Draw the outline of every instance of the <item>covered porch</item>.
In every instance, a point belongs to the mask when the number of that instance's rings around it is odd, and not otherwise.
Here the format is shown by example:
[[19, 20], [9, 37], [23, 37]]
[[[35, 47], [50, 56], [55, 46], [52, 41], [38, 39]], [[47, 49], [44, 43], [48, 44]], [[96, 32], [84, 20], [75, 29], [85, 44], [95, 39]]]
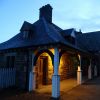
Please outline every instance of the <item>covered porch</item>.
[[[42, 93], [44, 93], [52, 95], [53, 98], [59, 98], [61, 94], [65, 92], [63, 91], [68, 91], [78, 85], [82, 84], [84, 82], [82, 75], [83, 77], [82, 72], [82, 56], [84, 56], [81, 52], [74, 49], [72, 50], [73, 49], [68, 50], [67, 48], [67, 53], [69, 52], [70, 55], [70, 51], [74, 56], [74, 54], [77, 55], [78, 59], [78, 64], [76, 68], [74, 68], [74, 70], [69, 70], [73, 72], [74, 71], [74, 73], [72, 73], [69, 77], [69, 79], [67, 78], [62, 79], [62, 74], [60, 74], [61, 59], [63, 55], [66, 51], [66, 50], [59, 49], [58, 47], [57, 47], [53, 49], [53, 52], [48, 49], [44, 50], [42, 48], [42, 52], [41, 49], [39, 53], [39, 51], [34, 53], [32, 52], [30, 53], [32, 57], [32, 66], [30, 71], [29, 80], [29, 91], [33, 91], [32, 90]], [[38, 70], [41, 70], [39, 73], [38, 71], [39, 82], [41, 79], [41, 74], [42, 76], [42, 81], [40, 83], [42, 82], [42, 86], [41, 86], [37, 88], [37, 77], [36, 72], [37, 74], [36, 69], [37, 63], [35, 63], [39, 61], [38, 57], [39, 59], [39, 56], [41, 60], [41, 57], [44, 58], [42, 54], [43, 52], [44, 54], [44, 52], [48, 54], [51, 59], [51, 63], [52, 69], [53, 70], [51, 76], [51, 83], [48, 84], [47, 82], [48, 78], [48, 73], [45, 71], [49, 71], [47, 70], [43, 71], [43, 67], [42, 70], [41, 68], [39, 69], [40, 65], [40, 63], [38, 67], [37, 66]], [[92, 78], [91, 69], [89, 66], [86, 65], [87, 70], [88, 68], [87, 77], [84, 78], [86, 81], [88, 78]], [[43, 66], [43, 62], [42, 63], [42, 67], [48, 62], [46, 59]], [[46, 65], [45, 68], [46, 69], [50, 68]], [[89, 62], [90, 67], [91, 66], [91, 60]], [[66, 72], [63, 74], [67, 76], [67, 73]], [[40, 72], [42, 71], [46, 73], [41, 73], [40, 75]], [[90, 59], [90, 56], [88, 56], [89, 58]], [[67, 60], [64, 61], [67, 62]], [[36, 57], [37, 55], [37, 59]], [[71, 76], [72, 75], [74, 76]]]

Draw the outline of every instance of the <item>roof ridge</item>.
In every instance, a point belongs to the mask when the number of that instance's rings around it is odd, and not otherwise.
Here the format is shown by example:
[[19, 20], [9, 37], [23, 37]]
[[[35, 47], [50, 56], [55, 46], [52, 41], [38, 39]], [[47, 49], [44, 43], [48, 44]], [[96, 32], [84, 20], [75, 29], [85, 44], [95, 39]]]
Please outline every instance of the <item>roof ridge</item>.
[[84, 34], [95, 33], [96, 33], [100, 32], [100, 31], [95, 31], [91, 32], [82, 33]]
[[42, 17], [42, 18], [44, 25], [45, 28], [47, 33], [49, 32], [49, 30], [47, 26], [47, 23], [44, 17]]
[[43, 22], [46, 30], [47, 35], [52, 39], [57, 42], [57, 39], [56, 39], [49, 34], [49, 31], [50, 33], [48, 26], [47, 28], [48, 24], [44, 17], [42, 17]]

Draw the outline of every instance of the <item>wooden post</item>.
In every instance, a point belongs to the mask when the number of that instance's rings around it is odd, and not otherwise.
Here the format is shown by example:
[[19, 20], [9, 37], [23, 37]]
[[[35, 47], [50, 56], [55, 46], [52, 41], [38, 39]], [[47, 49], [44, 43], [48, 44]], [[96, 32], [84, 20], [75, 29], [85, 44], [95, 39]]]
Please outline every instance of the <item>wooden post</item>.
[[91, 63], [92, 60], [90, 58], [90, 64], [88, 68], [88, 79], [92, 79], [92, 67], [91, 69], [92, 65], [92, 61]]
[[32, 53], [32, 60], [30, 73], [29, 78], [29, 91], [32, 91], [36, 89], [36, 74], [34, 70], [34, 66], [35, 68], [34, 64], [33, 66], [34, 60], [35, 55]]
[[97, 66], [95, 64], [94, 69], [94, 76], [97, 77]]

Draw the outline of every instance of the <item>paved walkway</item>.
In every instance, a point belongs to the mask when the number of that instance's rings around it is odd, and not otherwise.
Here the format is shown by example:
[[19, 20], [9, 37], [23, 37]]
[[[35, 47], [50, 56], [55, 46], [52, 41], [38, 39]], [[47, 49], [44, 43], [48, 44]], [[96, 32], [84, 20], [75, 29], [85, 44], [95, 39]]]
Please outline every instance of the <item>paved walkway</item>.
[[[74, 85], [70, 85], [74, 82], [77, 82], [72, 80], [70, 80], [68, 84], [68, 81], [64, 82], [63, 80], [61, 84], [65, 84], [63, 85], [61, 85], [61, 96], [60, 100], [100, 100], [100, 77], [97, 78], [93, 80], [89, 81], [88, 81], [85, 83], [79, 86], [73, 87], [74, 88], [70, 87]], [[18, 90], [17, 91], [12, 89], [13, 90], [8, 90], [10, 89], [3, 91], [0, 92], [0, 100], [50, 100], [50, 96], [51, 96], [50, 92], [44, 93], [46, 92], [42, 93], [40, 93], [44, 90], [41, 90], [41, 92], [30, 92], [32, 93], [26, 92], [28, 93]], [[68, 86], [67, 90], [66, 87], [65, 89], [66, 85], [68, 85]]]
[[100, 77], [97, 78], [93, 80], [89, 81], [88, 81], [85, 83], [79, 86], [78, 86], [67, 92], [64, 92], [66, 93], [61, 96], [61, 100], [100, 100]]
[[[71, 79], [64, 80], [60, 82], [60, 91], [61, 95], [66, 91], [68, 91], [77, 86], [77, 80], [75, 78], [71, 78]], [[52, 85], [48, 85], [46, 86], [42, 86], [42, 88], [35, 90], [39, 93], [47, 94], [51, 96], [52, 89]]]
[[[71, 79], [67, 79], [60, 82], [60, 93], [61, 95], [66, 92], [67, 92], [77, 86], [77, 79], [75, 78], [69, 78]], [[52, 89], [52, 85], [47, 85], [45, 86], [40, 87], [42, 88], [35, 90], [39, 93], [47, 94], [51, 96]], [[82, 84], [83, 83], [84, 83], [85, 80], [86, 82], [87, 78], [85, 77], [84, 76]]]

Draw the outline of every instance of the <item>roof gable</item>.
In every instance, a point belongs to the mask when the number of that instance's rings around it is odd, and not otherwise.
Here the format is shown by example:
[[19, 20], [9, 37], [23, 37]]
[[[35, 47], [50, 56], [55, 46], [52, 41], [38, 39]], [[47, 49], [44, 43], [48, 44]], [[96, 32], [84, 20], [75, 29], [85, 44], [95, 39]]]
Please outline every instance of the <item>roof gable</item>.
[[69, 29], [68, 29], [61, 31], [61, 32], [64, 37], [69, 36], [75, 37], [74, 36], [75, 34], [74, 33], [75, 29], [73, 28]]
[[73, 30], [71, 34], [71, 37], [75, 38], [76, 37], [75, 34], [75, 30]]
[[20, 30], [20, 31], [31, 30], [32, 30], [32, 24], [26, 21], [24, 21], [24, 22]]

